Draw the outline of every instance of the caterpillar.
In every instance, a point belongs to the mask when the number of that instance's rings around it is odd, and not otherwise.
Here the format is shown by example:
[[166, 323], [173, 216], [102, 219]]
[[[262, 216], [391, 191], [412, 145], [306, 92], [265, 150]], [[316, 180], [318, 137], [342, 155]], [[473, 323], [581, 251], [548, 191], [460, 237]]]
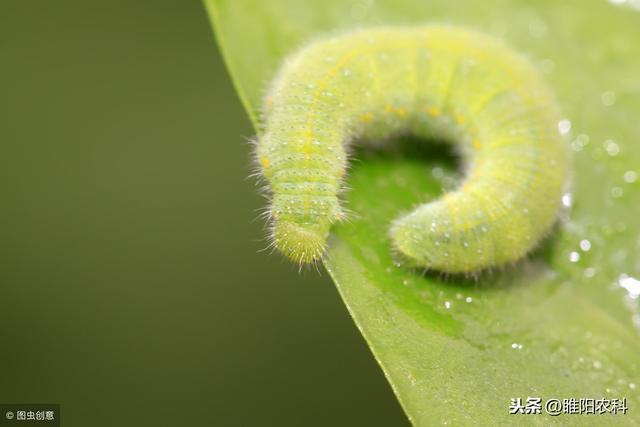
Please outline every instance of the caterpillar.
[[269, 208], [272, 244], [287, 257], [301, 264], [322, 260], [331, 226], [347, 216], [339, 200], [347, 168], [347, 147], [353, 140], [377, 140], [406, 132], [428, 140], [435, 138], [452, 142], [461, 155], [465, 173], [460, 187], [393, 220], [389, 230], [393, 250], [409, 265], [450, 273], [470, 273], [516, 261], [529, 252], [549, 231], [557, 216], [568, 169], [569, 153], [555, 98], [530, 63], [497, 38], [472, 30], [443, 24], [414, 27], [387, 27], [363, 29], [317, 40], [287, 58], [268, 89], [264, 102], [263, 131], [257, 142], [255, 156], [272, 195]]

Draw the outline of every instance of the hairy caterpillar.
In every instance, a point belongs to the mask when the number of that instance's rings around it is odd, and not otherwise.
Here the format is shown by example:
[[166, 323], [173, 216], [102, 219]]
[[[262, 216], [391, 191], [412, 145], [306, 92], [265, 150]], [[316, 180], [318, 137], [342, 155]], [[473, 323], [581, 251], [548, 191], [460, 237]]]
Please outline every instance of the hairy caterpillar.
[[269, 89], [264, 106], [264, 131], [257, 144], [256, 157], [273, 195], [269, 211], [273, 221], [272, 243], [288, 257], [300, 263], [314, 262], [322, 257], [331, 225], [346, 216], [338, 198], [347, 165], [346, 144], [355, 139], [377, 139], [404, 132], [428, 138], [443, 138], [456, 144], [464, 159], [466, 175], [459, 188], [395, 220], [389, 230], [394, 249], [413, 265], [446, 272], [471, 272], [517, 260], [538, 243], [555, 221], [568, 168], [568, 147], [558, 129], [559, 113], [554, 98], [530, 64], [499, 40], [477, 32], [450, 26], [424, 26], [412, 28], [381, 28], [361, 30], [314, 42], [287, 59]]

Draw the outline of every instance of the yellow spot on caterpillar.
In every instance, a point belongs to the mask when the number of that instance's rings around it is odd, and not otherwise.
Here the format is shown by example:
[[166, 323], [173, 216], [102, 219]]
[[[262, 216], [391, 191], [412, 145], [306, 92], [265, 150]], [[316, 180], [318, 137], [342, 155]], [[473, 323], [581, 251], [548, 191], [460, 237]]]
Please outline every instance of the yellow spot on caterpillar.
[[371, 112], [367, 112], [361, 116], [361, 120], [367, 123], [371, 123], [373, 121], [374, 117], [372, 113]]
[[265, 169], [269, 167], [270, 163], [268, 158], [264, 157], [260, 159], [260, 162]]
[[399, 117], [405, 117], [406, 115], [406, 110], [403, 108], [401, 107], [397, 109], [397, 113]]
[[473, 140], [473, 148], [477, 150], [481, 148], [481, 145], [479, 139], [475, 138]]
[[385, 112], [388, 113], [392, 112], [393, 111], [393, 107], [389, 104], [385, 105]]
[[465, 118], [462, 116], [458, 114], [455, 114], [454, 117], [455, 121], [460, 125], [463, 125], [465, 122]]

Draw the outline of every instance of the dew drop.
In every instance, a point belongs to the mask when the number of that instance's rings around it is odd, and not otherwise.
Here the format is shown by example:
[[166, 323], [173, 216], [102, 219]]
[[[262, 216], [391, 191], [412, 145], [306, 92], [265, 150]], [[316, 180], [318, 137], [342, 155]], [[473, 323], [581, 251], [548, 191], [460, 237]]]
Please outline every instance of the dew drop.
[[619, 286], [627, 291], [628, 295], [631, 299], [637, 299], [640, 295], [640, 280], [623, 273], [619, 276], [618, 281]]
[[561, 200], [564, 207], [568, 208], [572, 206], [572, 194], [568, 192], [563, 195]]
[[589, 136], [585, 134], [581, 134], [576, 137], [576, 141], [580, 146], [584, 147], [588, 145], [589, 143]]
[[583, 150], [583, 146], [579, 144], [580, 143], [576, 140], [575, 140], [571, 142], [571, 147], [573, 151], [578, 152], [582, 151]]
[[466, 297], [465, 300], [467, 303], [471, 303], [473, 300], [473, 298], [471, 297]]
[[571, 122], [567, 119], [563, 119], [558, 122], [558, 129], [560, 134], [562, 135], [566, 135], [570, 132], [571, 128]]
[[616, 101], [616, 94], [612, 91], [604, 91], [601, 96], [601, 100], [603, 105], [608, 107], [614, 105]]
[[611, 188], [611, 196], [614, 198], [620, 198], [623, 194], [623, 189], [620, 187], [619, 187], [616, 186]]
[[450, 309], [452, 305], [453, 304], [449, 301], [445, 301], [444, 304], [444, 305], [446, 309]]
[[590, 250], [591, 248], [591, 243], [589, 240], [585, 239], [584, 239], [580, 241], [580, 247], [582, 251], [586, 252]]
[[596, 270], [594, 267], [589, 267], [584, 270], [584, 277], [587, 278], [591, 278], [595, 276]]
[[439, 167], [434, 167], [431, 172], [432, 172], [432, 176], [437, 179], [439, 179], [443, 178], [444, 174], [443, 169]]
[[569, 258], [570, 262], [575, 263], [579, 261], [580, 259], [580, 255], [578, 252], [574, 251], [572, 251], [569, 256]]
[[637, 181], [638, 177], [638, 173], [632, 170], [629, 170], [624, 173], [624, 181], [627, 183], [633, 183]]
[[604, 142], [604, 147], [607, 152], [608, 155], [613, 157], [618, 155], [620, 151], [620, 149], [617, 143], [611, 139], [609, 139]]

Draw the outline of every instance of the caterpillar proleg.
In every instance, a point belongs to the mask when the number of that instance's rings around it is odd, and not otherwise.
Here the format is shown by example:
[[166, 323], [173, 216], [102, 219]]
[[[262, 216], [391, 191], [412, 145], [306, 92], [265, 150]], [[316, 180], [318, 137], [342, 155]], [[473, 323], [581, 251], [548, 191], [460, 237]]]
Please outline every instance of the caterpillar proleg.
[[315, 41], [287, 58], [268, 90], [264, 105], [264, 131], [257, 144], [256, 157], [272, 194], [270, 208], [273, 244], [286, 256], [302, 264], [322, 259], [331, 225], [346, 216], [338, 198], [347, 167], [346, 145], [352, 141], [378, 139], [405, 132], [429, 139], [437, 138], [452, 142], [462, 155], [466, 176], [458, 188], [394, 220], [389, 229], [393, 248], [410, 264], [444, 272], [465, 273], [516, 261], [530, 251], [548, 232], [557, 215], [568, 169], [568, 145], [558, 129], [560, 117], [554, 97], [530, 63], [496, 38], [459, 27], [434, 25], [417, 27], [388, 27], [359, 30]]

